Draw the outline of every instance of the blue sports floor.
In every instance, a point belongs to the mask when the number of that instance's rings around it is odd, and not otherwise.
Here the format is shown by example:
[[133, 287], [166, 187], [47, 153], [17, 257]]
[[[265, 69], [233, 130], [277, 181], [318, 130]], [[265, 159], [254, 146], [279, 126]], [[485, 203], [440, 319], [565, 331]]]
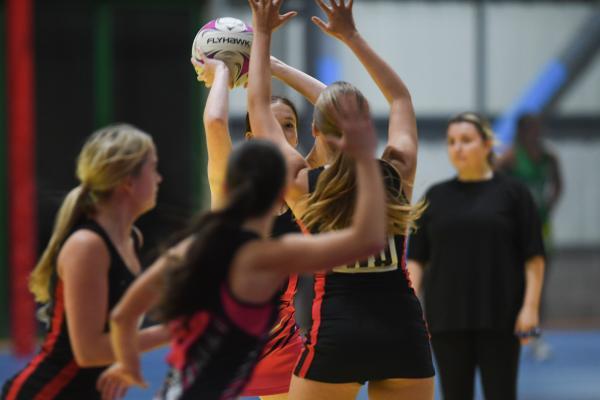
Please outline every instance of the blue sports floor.
[[[600, 331], [561, 331], [555, 330], [545, 332], [545, 338], [552, 348], [553, 354], [552, 358], [544, 362], [539, 362], [532, 359], [529, 348], [523, 350], [519, 381], [519, 400], [600, 400]], [[125, 398], [130, 400], [150, 399], [162, 381], [166, 368], [163, 361], [165, 357], [166, 349], [162, 349], [143, 355], [143, 372], [147, 381], [151, 383], [151, 388], [144, 390], [132, 389]], [[25, 364], [28, 360], [16, 359], [11, 356], [5, 350], [0, 353], [0, 382], [3, 382]], [[367, 400], [366, 391], [362, 390], [357, 399]], [[479, 391], [476, 399], [483, 399]], [[435, 399], [441, 399], [438, 392]]]

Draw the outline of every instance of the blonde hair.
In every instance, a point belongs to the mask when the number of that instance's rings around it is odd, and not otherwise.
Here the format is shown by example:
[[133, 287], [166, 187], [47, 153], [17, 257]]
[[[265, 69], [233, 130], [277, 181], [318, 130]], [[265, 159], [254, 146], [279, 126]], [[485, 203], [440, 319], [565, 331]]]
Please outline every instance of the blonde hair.
[[[464, 112], [454, 116], [449, 120], [448, 125], [449, 126], [454, 123], [466, 122], [472, 124], [476, 129], [483, 141], [497, 146], [498, 142], [493, 131], [489, 120], [482, 115], [474, 112]], [[490, 150], [487, 159], [490, 166], [494, 164], [496, 156], [493, 150]]]
[[[356, 174], [354, 162], [343, 153], [338, 153], [333, 163], [320, 174], [314, 191], [305, 198], [306, 209], [301, 219], [309, 229], [315, 229], [322, 232], [342, 229], [350, 226], [356, 199]], [[405, 235], [409, 229], [416, 228], [415, 222], [423, 212], [426, 205], [422, 202], [412, 206], [406, 197], [402, 189], [403, 183], [400, 175], [392, 165], [381, 159], [386, 189], [387, 199], [386, 203], [388, 224], [387, 233]], [[320, 95], [315, 105], [313, 123], [316, 129], [323, 134], [339, 137], [343, 134], [333, 116], [333, 111], [338, 108], [338, 97], [345, 95], [355, 96], [361, 108], [368, 107], [368, 102], [356, 87], [346, 82], [335, 82], [324, 90]]]
[[76, 222], [84, 215], [94, 215], [96, 204], [109, 197], [114, 189], [128, 176], [137, 175], [140, 171], [154, 145], [152, 137], [133, 126], [125, 124], [115, 124], [96, 131], [86, 141], [77, 159], [76, 175], [81, 184], [70, 191], [63, 201], [56, 217], [52, 234], [49, 242], [29, 279], [29, 288], [38, 303], [47, 303], [50, 299], [50, 279], [56, 267], [56, 259], [63, 243]]

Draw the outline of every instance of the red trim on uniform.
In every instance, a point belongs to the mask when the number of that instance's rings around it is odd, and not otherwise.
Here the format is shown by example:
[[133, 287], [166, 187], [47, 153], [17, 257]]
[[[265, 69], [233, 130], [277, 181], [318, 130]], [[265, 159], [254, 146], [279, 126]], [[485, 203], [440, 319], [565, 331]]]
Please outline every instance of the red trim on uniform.
[[408, 241], [406, 238], [406, 236], [404, 236], [403, 240], [402, 238], [403, 244], [403, 255], [401, 259], [401, 264], [402, 270], [406, 272], [408, 271], [407, 267], [407, 263], [406, 261], [407, 257], [408, 245]]
[[48, 335], [44, 343], [40, 352], [20, 374], [16, 377], [6, 398], [6, 400], [15, 400], [21, 387], [38, 366], [47, 356], [53, 349], [60, 333], [60, 329], [64, 318], [64, 312], [63, 289], [62, 281], [59, 280], [55, 292], [55, 303], [50, 333]]
[[322, 273], [317, 273], [315, 276], [315, 281], [314, 288], [315, 296], [312, 308], [312, 316], [313, 322], [310, 333], [310, 341], [307, 345], [307, 349], [308, 353], [299, 372], [299, 377], [304, 378], [306, 375], [314, 357], [314, 346], [317, 344], [318, 334], [321, 322], [321, 310], [323, 299], [325, 292], [325, 286], [326, 274]]
[[59, 393], [75, 376], [79, 370], [79, 367], [75, 361], [73, 360], [66, 366], [47, 384], [43, 388], [34, 398], [33, 400], [51, 400], [55, 398]]
[[296, 223], [304, 234], [308, 234], [312, 233], [310, 231], [304, 224], [300, 219], [296, 219]]
[[282, 296], [281, 295], [281, 300], [282, 302], [291, 303], [296, 293], [297, 288], [298, 276], [297, 274], [293, 274], [289, 276], [288, 282], [286, 290]]
[[167, 357], [167, 362], [175, 368], [182, 371], [186, 364], [187, 351], [194, 341], [202, 335], [213, 318], [211, 314], [205, 311], [200, 311], [186, 321], [185, 325], [182, 318], [170, 322], [169, 327], [171, 334], [171, 350]]
[[407, 261], [408, 243], [407, 236], [404, 236], [403, 240], [402, 238], [403, 244], [403, 251], [402, 256], [400, 260], [401, 268], [406, 279], [409, 287], [413, 288], [412, 281], [411, 281], [409, 272], [407, 266]]
[[[403, 256], [401, 260], [402, 271], [403, 271], [408, 283], [410, 288], [414, 289], [407, 266], [408, 243], [407, 236], [404, 236], [403, 243]], [[429, 340], [431, 340], [431, 334], [429, 330], [428, 324], [424, 314], [424, 312], [421, 316], [422, 320], [424, 323], [425, 329]], [[418, 300], [420, 304], [420, 300]], [[416, 292], [415, 295], [416, 297]]]
[[[289, 274], [288, 284], [286, 290], [281, 297], [281, 302], [291, 303], [295, 295], [297, 290], [298, 276], [297, 274]], [[305, 226], [300, 219], [296, 219], [295, 222], [298, 226], [302, 232], [302, 233], [307, 235], [311, 233]]]

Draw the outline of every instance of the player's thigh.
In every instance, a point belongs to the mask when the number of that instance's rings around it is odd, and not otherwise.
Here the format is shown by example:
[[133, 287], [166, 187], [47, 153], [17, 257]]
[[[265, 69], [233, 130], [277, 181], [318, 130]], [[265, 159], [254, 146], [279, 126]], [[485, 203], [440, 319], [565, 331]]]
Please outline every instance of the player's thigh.
[[399, 400], [403, 399], [412, 400], [433, 400], [434, 396], [434, 377], [429, 378], [411, 379], [390, 379], [375, 381], [370, 381], [368, 385], [368, 394], [370, 400]]
[[288, 400], [288, 393], [284, 393], [280, 394], [264, 396], [260, 396], [260, 399], [263, 400]]
[[289, 400], [354, 400], [356, 397], [361, 387], [360, 383], [325, 383], [298, 377], [294, 375], [291, 380], [290, 389], [288, 396]]

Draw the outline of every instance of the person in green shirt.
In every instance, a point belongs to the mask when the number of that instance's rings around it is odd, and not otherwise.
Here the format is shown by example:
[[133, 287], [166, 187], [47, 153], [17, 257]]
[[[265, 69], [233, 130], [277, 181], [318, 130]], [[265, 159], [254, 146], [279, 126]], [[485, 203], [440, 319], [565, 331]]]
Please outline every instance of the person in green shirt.
[[[498, 158], [497, 168], [519, 180], [528, 187], [535, 201], [542, 225], [542, 232], [546, 251], [547, 267], [553, 251], [551, 216], [561, 196], [563, 188], [559, 158], [546, 146], [542, 138], [542, 120], [537, 114], [522, 114], [517, 122], [517, 130], [514, 147]], [[537, 339], [532, 347], [534, 357], [539, 360], [546, 360], [551, 354], [550, 347], [541, 339]]]

